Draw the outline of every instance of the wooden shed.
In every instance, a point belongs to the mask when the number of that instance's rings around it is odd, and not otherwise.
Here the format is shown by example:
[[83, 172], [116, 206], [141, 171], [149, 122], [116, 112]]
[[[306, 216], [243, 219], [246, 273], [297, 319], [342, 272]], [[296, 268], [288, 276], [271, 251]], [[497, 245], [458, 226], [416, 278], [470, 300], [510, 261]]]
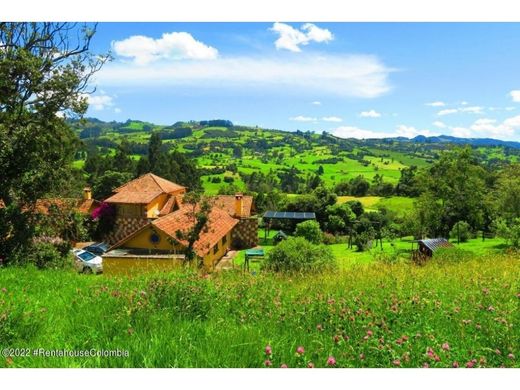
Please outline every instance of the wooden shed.
[[441, 248], [449, 248], [454, 246], [444, 238], [435, 238], [433, 239], [424, 239], [418, 241], [418, 250], [421, 255], [428, 257], [432, 257], [435, 251]]

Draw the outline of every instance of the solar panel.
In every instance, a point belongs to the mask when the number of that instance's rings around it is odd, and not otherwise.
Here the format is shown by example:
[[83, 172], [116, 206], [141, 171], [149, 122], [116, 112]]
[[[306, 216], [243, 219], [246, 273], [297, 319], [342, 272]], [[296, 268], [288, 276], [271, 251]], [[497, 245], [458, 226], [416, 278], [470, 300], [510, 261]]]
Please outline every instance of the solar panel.
[[315, 219], [315, 213], [313, 212], [298, 212], [278, 211], [266, 211], [263, 216], [264, 218], [269, 219]]

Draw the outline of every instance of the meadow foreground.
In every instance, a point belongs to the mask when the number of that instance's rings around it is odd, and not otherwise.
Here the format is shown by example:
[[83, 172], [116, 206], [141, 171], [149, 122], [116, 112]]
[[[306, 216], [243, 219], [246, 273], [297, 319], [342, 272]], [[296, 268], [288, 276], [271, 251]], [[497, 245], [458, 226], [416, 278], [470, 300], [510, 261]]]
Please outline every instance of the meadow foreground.
[[[434, 258], [426, 266], [414, 266], [407, 263], [355, 265], [339, 272], [320, 275], [276, 275], [264, 273], [248, 275], [235, 270], [204, 277], [189, 271], [166, 274], [148, 274], [131, 278], [77, 275], [72, 271], [9, 267], [0, 270], [0, 346], [4, 349], [28, 349], [29, 356], [1, 357], [0, 367], [279, 367], [285, 365], [289, 367], [520, 367], [520, 332], [518, 328], [520, 317], [520, 261], [515, 255], [493, 255], [458, 261]], [[128, 351], [128, 357], [49, 357], [32, 355], [34, 349], [57, 350], [112, 350]]]

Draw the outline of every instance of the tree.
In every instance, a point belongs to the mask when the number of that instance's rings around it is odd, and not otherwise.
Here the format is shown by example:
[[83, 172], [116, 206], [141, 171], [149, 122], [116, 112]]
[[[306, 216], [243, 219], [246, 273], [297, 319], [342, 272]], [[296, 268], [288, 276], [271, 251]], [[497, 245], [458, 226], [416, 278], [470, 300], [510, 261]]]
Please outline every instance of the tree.
[[395, 190], [396, 194], [402, 196], [415, 197], [419, 196], [420, 192], [419, 185], [417, 179], [417, 166], [413, 165], [409, 167], [401, 169], [400, 178]]
[[70, 168], [78, 140], [64, 119], [85, 114], [88, 105], [86, 95], [90, 78], [108, 60], [108, 56], [98, 56], [89, 51], [90, 42], [96, 31], [96, 25], [92, 26], [64, 23], [1, 23], [0, 25], [0, 184], [0, 198], [5, 204], [5, 212], [0, 213], [0, 229], [10, 233], [0, 236], [0, 256], [6, 258], [16, 249], [24, 250], [31, 236], [30, 230], [35, 224], [31, 210], [37, 199], [49, 192]]
[[327, 225], [327, 230], [332, 233], [346, 234], [348, 232], [356, 218], [356, 216], [348, 204], [344, 203], [340, 204], [331, 205], [327, 207], [328, 220]]
[[[176, 231], [176, 239], [187, 241], [188, 245], [185, 248], [185, 256], [188, 263], [195, 259], [196, 255], [194, 248], [194, 244], [198, 241], [202, 232], [207, 229], [207, 225], [212, 206], [208, 198], [204, 197], [199, 193], [193, 192], [189, 192], [183, 196], [183, 204], [187, 205], [189, 208], [187, 215], [192, 222], [191, 226], [184, 230], [180, 230]], [[174, 239], [173, 243], [176, 243]]]
[[155, 173], [159, 167], [162, 154], [162, 142], [161, 137], [159, 132], [152, 132], [149, 140], [148, 151], [148, 159], [150, 171]]
[[520, 218], [515, 218], [507, 222], [505, 219], [498, 219], [495, 223], [496, 231], [498, 236], [504, 238], [507, 242], [510, 245], [514, 248], [520, 248]]
[[352, 196], [361, 197], [366, 196], [368, 192], [370, 185], [366, 179], [361, 175], [358, 175], [358, 176], [350, 181], [350, 186], [351, 194]]
[[462, 242], [467, 242], [471, 235], [470, 227], [469, 224], [464, 221], [458, 221], [453, 227], [450, 233], [450, 238], [457, 240], [457, 243]]
[[516, 163], [509, 166], [502, 172], [498, 180], [497, 190], [498, 210], [503, 217], [509, 220], [520, 217], [520, 164]]
[[119, 172], [126, 172], [134, 174], [135, 166], [133, 159], [130, 156], [131, 152], [130, 151], [130, 145], [126, 137], [125, 137], [117, 147], [116, 152], [114, 156], [112, 165], [112, 169]]
[[321, 243], [323, 239], [323, 234], [320, 228], [319, 223], [313, 220], [309, 220], [300, 223], [296, 225], [295, 236], [303, 237], [308, 241], [317, 244]]
[[119, 187], [125, 183], [129, 182], [132, 178], [132, 174], [128, 172], [105, 171], [105, 173], [97, 177], [93, 185], [93, 194], [95, 199], [105, 199], [110, 196], [115, 188]]
[[424, 223], [429, 223], [428, 230], [435, 236], [441, 235], [447, 236], [456, 222], [463, 220], [467, 222], [472, 230], [479, 230], [482, 226], [484, 221], [485, 197], [486, 189], [485, 185], [486, 171], [480, 164], [477, 154], [469, 147], [458, 148], [442, 153], [439, 159], [421, 176], [420, 181], [424, 188], [426, 195], [423, 199], [430, 199], [432, 203], [419, 202], [420, 209], [418, 213], [431, 214], [433, 209], [437, 210], [437, 216], [429, 221], [425, 219]]

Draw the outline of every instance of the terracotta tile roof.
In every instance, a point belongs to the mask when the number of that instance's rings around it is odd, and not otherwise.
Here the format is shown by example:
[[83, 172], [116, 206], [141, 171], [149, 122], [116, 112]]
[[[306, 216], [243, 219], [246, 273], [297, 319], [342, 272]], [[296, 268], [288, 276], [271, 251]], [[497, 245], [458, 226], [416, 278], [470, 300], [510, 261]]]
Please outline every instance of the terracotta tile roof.
[[176, 197], [175, 195], [171, 195], [168, 199], [159, 213], [159, 216], [163, 216], [168, 214], [172, 212], [176, 203]]
[[[201, 257], [205, 256], [223, 236], [225, 236], [239, 221], [233, 218], [225, 211], [217, 207], [213, 207], [209, 214], [209, 219], [205, 228], [201, 233], [198, 241], [194, 244], [194, 249], [197, 255]], [[184, 245], [189, 243], [185, 240], [179, 240], [176, 235], [177, 231], [185, 231], [191, 228], [195, 222], [194, 218], [191, 214], [193, 209], [189, 206], [185, 206], [176, 211], [155, 220], [151, 223], [157, 228]]]
[[[235, 214], [235, 195], [220, 195], [215, 197], [215, 206], [216, 206], [226, 211], [229, 215], [234, 216]], [[243, 214], [242, 216], [247, 217], [251, 216], [252, 207], [253, 203], [253, 196], [243, 196], [243, 206], [242, 210]]]
[[121, 186], [112, 191], [117, 193], [122, 192], [152, 192], [171, 193], [186, 189], [187, 188], [162, 178], [151, 173], [148, 173]]
[[[96, 207], [101, 203], [97, 200], [91, 199], [61, 198], [49, 198], [47, 199], [39, 199], [36, 201], [34, 211], [38, 213], [47, 215], [51, 206], [59, 207], [57, 208], [62, 209], [73, 209], [80, 213], [84, 214], [88, 214]], [[5, 208], [5, 203], [0, 199], [0, 208]], [[29, 208], [24, 206], [23, 209], [26, 210]]]
[[132, 191], [122, 191], [118, 192], [105, 200], [105, 202], [110, 203], [119, 203], [142, 204], [147, 204], [163, 193], [162, 191], [149, 191], [151, 192], [139, 191], [134, 192]]

